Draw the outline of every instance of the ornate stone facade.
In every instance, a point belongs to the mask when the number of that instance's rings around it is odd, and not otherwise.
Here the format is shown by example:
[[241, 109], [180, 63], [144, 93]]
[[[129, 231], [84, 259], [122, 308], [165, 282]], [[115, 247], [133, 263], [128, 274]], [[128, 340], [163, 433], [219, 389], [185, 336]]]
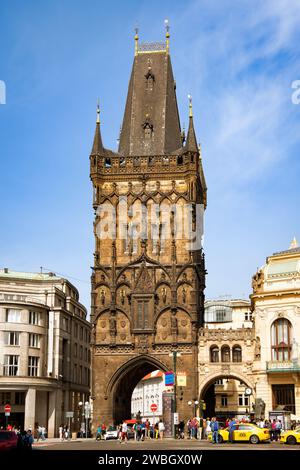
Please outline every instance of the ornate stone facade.
[[[91, 320], [93, 324], [92, 365], [92, 396], [94, 400], [94, 427], [99, 419], [108, 422], [117, 422], [130, 417], [130, 402], [133, 389], [142, 377], [156, 369], [165, 371], [173, 369], [173, 358], [169, 356], [174, 350], [183, 353], [177, 366], [188, 374], [187, 399], [176, 405], [183, 418], [188, 417], [187, 402], [190, 396], [198, 396], [197, 368], [198, 329], [203, 324], [205, 275], [204, 256], [200, 245], [195, 249], [187, 232], [178, 233], [178, 228], [186, 227], [190, 219], [194, 234], [198, 221], [202, 225], [203, 210], [206, 204], [206, 188], [201, 161], [194, 130], [191, 105], [189, 129], [185, 145], [180, 128], [173, 75], [168, 48], [157, 51], [151, 47], [141, 50], [137, 47], [128, 93], [118, 153], [105, 149], [102, 143], [98, 118], [91, 158], [91, 175], [94, 191], [95, 224], [95, 259], [92, 280], [92, 305]], [[185, 211], [186, 207], [190, 208], [191, 219]]]

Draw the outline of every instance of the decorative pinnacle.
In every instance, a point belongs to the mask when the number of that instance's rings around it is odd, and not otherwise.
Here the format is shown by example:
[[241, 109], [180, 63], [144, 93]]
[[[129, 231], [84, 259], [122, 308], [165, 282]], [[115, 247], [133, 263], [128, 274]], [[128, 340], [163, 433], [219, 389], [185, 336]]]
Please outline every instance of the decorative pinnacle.
[[189, 117], [192, 118], [193, 116], [192, 100], [192, 97], [189, 93], [188, 97], [189, 101]]
[[100, 109], [99, 100], [98, 98], [97, 109], [97, 119], [96, 123], [100, 123]]
[[299, 245], [296, 239], [296, 237], [294, 237], [290, 245], [290, 249], [294, 249], [299, 247]]
[[201, 143], [198, 143], [198, 146], [199, 158], [202, 159], [201, 148]]
[[135, 38], [134, 36], [135, 42], [135, 55], [139, 54], [138, 53], [138, 38], [139, 40], [138, 31], [139, 31], [138, 27], [135, 27]]
[[169, 44], [170, 40], [169, 42], [170, 35], [169, 31], [170, 29], [169, 25], [169, 21], [170, 20], [166, 19], [164, 21], [166, 32], [166, 51], [168, 55], [169, 51]]

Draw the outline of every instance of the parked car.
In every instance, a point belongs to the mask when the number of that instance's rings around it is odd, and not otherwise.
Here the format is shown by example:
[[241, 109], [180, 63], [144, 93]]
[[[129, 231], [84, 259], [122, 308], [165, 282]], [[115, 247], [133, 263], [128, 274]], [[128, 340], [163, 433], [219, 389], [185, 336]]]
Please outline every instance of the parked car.
[[0, 451], [9, 450], [11, 450], [17, 448], [17, 440], [18, 440], [17, 436], [15, 432], [11, 431], [0, 430]]
[[104, 439], [107, 440], [118, 439], [119, 431], [119, 429], [117, 427], [113, 426], [109, 426], [106, 431], [105, 436], [104, 434]]
[[[265, 428], [261, 428], [251, 423], [241, 423], [239, 424], [235, 424], [233, 428], [233, 441], [247, 441], [253, 444], [256, 444], [260, 442], [270, 441], [270, 434], [269, 429]], [[218, 434], [218, 439], [219, 443], [225, 442], [229, 442], [229, 428], [221, 429]], [[208, 436], [208, 440], [212, 441], [212, 432]]]
[[293, 430], [283, 431], [281, 432], [280, 439], [281, 442], [291, 445], [300, 444], [300, 427], [297, 427], [297, 428]]

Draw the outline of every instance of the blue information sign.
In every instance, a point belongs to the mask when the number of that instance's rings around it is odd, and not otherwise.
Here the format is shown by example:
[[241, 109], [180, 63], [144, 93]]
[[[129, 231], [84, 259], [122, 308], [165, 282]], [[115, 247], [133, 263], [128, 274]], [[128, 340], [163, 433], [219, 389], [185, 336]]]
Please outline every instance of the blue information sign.
[[168, 386], [173, 386], [174, 384], [174, 374], [171, 370], [171, 372], [166, 372], [165, 375], [165, 385]]

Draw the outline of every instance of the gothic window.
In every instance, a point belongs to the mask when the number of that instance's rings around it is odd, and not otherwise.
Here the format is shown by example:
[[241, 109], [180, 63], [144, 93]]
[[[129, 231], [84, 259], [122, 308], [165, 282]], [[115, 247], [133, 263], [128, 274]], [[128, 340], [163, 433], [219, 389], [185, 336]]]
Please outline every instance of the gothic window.
[[272, 358], [273, 361], [285, 361], [290, 360], [291, 356], [292, 345], [291, 338], [291, 324], [288, 320], [283, 318], [284, 319], [279, 319], [274, 322], [271, 327], [271, 336]]
[[230, 362], [230, 350], [229, 346], [223, 346], [221, 350], [221, 361], [224, 362]]
[[144, 126], [144, 134], [145, 140], [150, 140], [152, 138], [153, 126], [151, 124], [147, 123]]
[[148, 71], [146, 75], [145, 74], [146, 82], [146, 90], [148, 91], [152, 91], [154, 86], [155, 78], [154, 74], [152, 73], [151, 66], [148, 66]]
[[177, 163], [178, 165], [182, 165], [183, 163], [183, 157], [182, 156], [178, 156], [177, 159]]
[[111, 166], [111, 159], [110, 158], [106, 158], [105, 161], [105, 167], [107, 168], [111, 168], [112, 164]]
[[216, 346], [211, 346], [210, 351], [210, 361], [215, 363], [218, 362], [219, 362], [219, 348]]
[[240, 346], [234, 346], [232, 352], [232, 358], [233, 362], [242, 362], [242, 350]]
[[140, 329], [147, 329], [149, 325], [148, 318], [148, 301], [145, 301], [139, 300], [137, 304], [137, 328]]

